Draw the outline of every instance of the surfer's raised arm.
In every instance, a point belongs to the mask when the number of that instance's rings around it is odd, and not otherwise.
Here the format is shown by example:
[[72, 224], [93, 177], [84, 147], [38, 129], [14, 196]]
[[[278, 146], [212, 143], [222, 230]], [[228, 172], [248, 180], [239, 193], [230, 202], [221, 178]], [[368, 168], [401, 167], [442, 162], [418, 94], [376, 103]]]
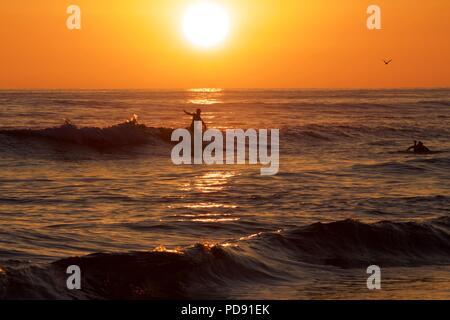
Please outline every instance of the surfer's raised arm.
[[206, 124], [201, 117], [201, 109], [197, 109], [196, 112], [192, 113], [186, 112], [188, 111], [182, 110], [188, 115], [193, 116], [191, 124], [190, 129], [192, 132], [194, 129], [194, 125], [196, 121], [201, 121], [204, 131], [207, 127]]
[[405, 151], [408, 152], [409, 152], [409, 151], [414, 149], [414, 151], [417, 146], [417, 142], [415, 139], [414, 143], [415, 144], [411, 146]]

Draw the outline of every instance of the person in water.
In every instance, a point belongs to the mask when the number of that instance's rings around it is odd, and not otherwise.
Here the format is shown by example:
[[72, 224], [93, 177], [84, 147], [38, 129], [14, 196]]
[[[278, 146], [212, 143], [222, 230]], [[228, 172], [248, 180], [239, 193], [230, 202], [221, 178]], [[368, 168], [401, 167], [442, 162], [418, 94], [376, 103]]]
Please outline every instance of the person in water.
[[197, 109], [195, 113], [190, 113], [184, 110], [183, 110], [186, 114], [191, 116], [193, 117], [192, 120], [190, 127], [190, 129], [193, 133], [194, 129], [194, 125], [195, 121], [201, 121], [203, 126], [203, 130], [206, 130], [207, 128], [206, 124], [205, 123], [201, 117], [201, 110], [199, 109]]
[[407, 150], [407, 152], [413, 150], [414, 153], [426, 153], [430, 152], [430, 149], [424, 145], [422, 141], [416, 142], [418, 141], [414, 141], [414, 145], [409, 147]]
[[417, 146], [417, 142], [418, 141], [414, 140], [414, 144], [408, 148], [407, 149], [406, 151], [408, 152], [412, 150], [415, 150]]

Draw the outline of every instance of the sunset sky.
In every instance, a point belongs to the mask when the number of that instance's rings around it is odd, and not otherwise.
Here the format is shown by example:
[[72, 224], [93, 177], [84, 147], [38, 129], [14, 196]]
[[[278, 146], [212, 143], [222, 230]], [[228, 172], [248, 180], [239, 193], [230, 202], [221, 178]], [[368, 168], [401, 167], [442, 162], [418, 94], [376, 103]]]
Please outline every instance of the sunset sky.
[[[214, 48], [200, 48], [187, 41], [182, 30], [183, 14], [196, 0], [74, 0], [70, 1], [56, 0], [5, 0], [0, 2], [0, 88], [77, 88], [84, 89], [107, 88], [180, 88], [203, 87], [249, 88], [333, 88], [376, 87], [450, 87], [450, 19], [450, 1], [446, 0], [281, 0], [216, 0], [229, 13], [231, 29], [227, 38]], [[369, 31], [366, 27], [366, 9], [371, 3], [382, 7], [382, 30]], [[66, 27], [66, 8], [71, 4], [80, 5], [82, 14], [82, 30], [69, 31]], [[392, 58], [393, 62], [388, 66], [383, 65], [382, 58]]]

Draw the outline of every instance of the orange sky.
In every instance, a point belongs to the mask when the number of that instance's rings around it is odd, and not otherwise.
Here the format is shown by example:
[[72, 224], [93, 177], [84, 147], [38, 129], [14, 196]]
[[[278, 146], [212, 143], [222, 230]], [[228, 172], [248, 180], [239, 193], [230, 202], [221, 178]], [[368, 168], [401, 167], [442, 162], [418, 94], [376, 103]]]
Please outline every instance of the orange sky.
[[[188, 6], [198, 0], [39, 0], [1, 0], [0, 5], [0, 88], [179, 88], [202, 87], [248, 88], [377, 87], [450, 87], [450, 81], [450, 0], [216, 0], [228, 8], [232, 21], [232, 30], [226, 41], [217, 48], [202, 50], [186, 42], [181, 30], [182, 15]], [[372, 3], [382, 7], [382, 31], [369, 31], [366, 27], [366, 7]], [[82, 31], [70, 31], [66, 29], [66, 8], [71, 4], [80, 5], [82, 12]], [[382, 58], [393, 58], [393, 63], [387, 67], [381, 62]]]

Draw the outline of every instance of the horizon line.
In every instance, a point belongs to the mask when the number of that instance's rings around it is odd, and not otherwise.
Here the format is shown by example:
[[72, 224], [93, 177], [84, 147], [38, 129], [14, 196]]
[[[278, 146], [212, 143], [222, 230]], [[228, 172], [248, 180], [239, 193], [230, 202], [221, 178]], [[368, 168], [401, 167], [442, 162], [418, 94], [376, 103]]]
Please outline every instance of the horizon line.
[[209, 89], [232, 90], [285, 90], [406, 90], [404, 89], [413, 90], [430, 90], [443, 89], [445, 90], [450, 89], [450, 85], [446, 86], [411, 86], [389, 87], [233, 87], [203, 86], [193, 87], [175, 87], [171, 88], [169, 87], [135, 88], [82, 88], [71, 87], [63, 88], [40, 87], [20, 88], [0, 88], [0, 91], [187, 91], [195, 89]]

